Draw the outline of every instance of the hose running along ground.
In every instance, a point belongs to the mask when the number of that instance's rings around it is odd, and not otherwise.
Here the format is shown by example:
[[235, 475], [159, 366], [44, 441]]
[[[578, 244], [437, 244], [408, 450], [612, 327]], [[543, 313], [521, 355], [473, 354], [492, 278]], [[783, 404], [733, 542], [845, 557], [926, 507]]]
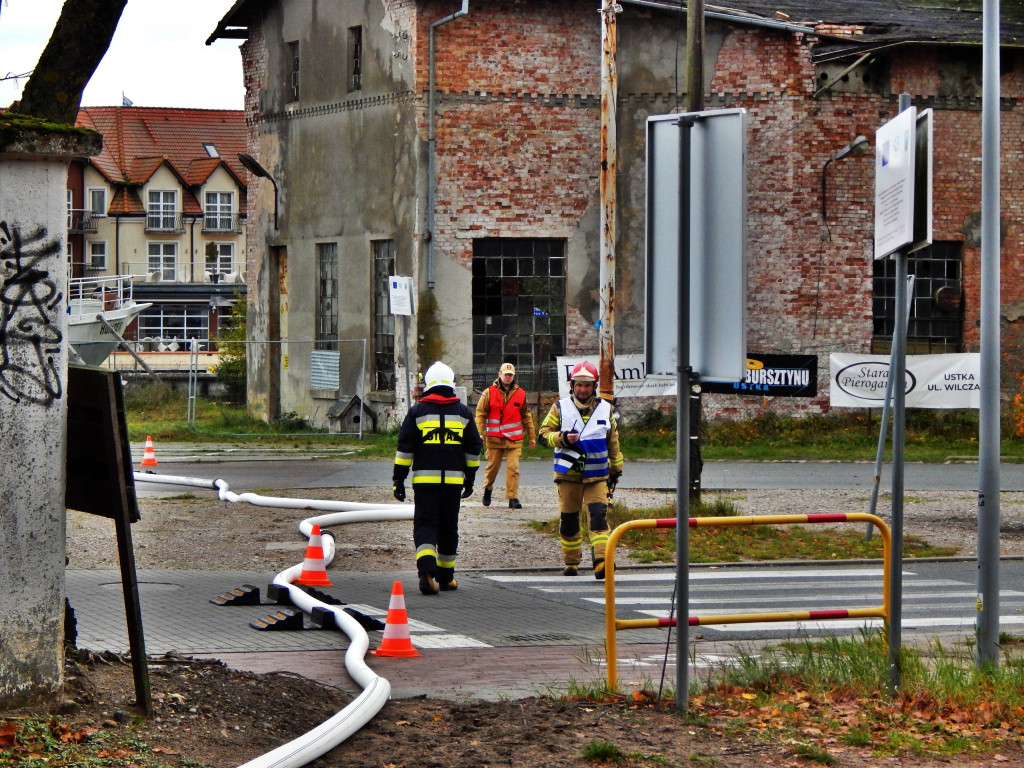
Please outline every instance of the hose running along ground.
[[[391, 696], [390, 682], [373, 672], [364, 662], [369, 645], [368, 635], [358, 621], [338, 606], [329, 605], [311, 596], [293, 583], [302, 573], [302, 563], [280, 572], [272, 582], [288, 589], [291, 602], [307, 614], [318, 608], [333, 613], [336, 624], [349, 638], [350, 644], [345, 656], [346, 670], [363, 691], [339, 712], [309, 732], [245, 764], [239, 768], [300, 768], [329, 751], [355, 733], [381, 710]], [[135, 472], [133, 477], [139, 482], [195, 487], [216, 490], [221, 500], [234, 503], [247, 503], [257, 506], [318, 511], [325, 513], [302, 520], [299, 524], [299, 532], [308, 539], [315, 524], [322, 528], [350, 523], [411, 520], [414, 514], [411, 506], [264, 496], [252, 493], [233, 493], [225, 481]], [[333, 532], [322, 538], [325, 566], [333, 560], [336, 549]]]

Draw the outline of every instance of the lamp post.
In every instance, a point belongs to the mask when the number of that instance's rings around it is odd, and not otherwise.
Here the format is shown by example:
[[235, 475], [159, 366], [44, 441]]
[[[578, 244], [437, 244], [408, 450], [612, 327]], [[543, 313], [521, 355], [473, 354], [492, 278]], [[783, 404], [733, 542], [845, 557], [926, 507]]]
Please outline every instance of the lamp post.
[[238, 153], [238, 159], [247, 170], [255, 176], [265, 178], [271, 181], [274, 189], [274, 229], [278, 230], [278, 188], [276, 182], [269, 172], [264, 168], [250, 155], [246, 153]]
[[830, 157], [825, 163], [822, 169], [821, 176], [821, 218], [824, 223], [826, 220], [826, 173], [829, 165], [850, 155], [863, 155], [869, 148], [870, 144], [867, 138], [862, 135], [858, 135], [850, 142]]

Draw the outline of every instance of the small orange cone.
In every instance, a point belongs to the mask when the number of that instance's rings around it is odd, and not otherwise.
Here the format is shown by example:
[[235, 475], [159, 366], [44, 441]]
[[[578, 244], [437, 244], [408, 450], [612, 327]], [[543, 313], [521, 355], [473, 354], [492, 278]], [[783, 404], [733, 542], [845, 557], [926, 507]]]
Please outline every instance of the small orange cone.
[[313, 586], [333, 586], [326, 575], [321, 533], [319, 525], [313, 524], [309, 542], [307, 547], [302, 571], [299, 578], [294, 582], [295, 584]]
[[147, 436], [144, 451], [143, 458], [141, 462], [141, 466], [157, 466], [158, 463], [156, 459], [153, 443], [151, 436]]
[[394, 581], [381, 647], [371, 653], [379, 656], [404, 657], [414, 657], [423, 656], [412, 646], [402, 585], [400, 581]]

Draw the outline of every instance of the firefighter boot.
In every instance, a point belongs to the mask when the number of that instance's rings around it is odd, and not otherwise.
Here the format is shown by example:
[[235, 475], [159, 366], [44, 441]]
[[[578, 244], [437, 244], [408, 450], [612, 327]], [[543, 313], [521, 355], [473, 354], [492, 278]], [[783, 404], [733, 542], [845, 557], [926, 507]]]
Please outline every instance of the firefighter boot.
[[437, 573], [437, 577], [438, 587], [440, 591], [455, 591], [458, 587], [457, 581], [454, 577], [454, 567], [441, 567]]
[[560, 513], [560, 540], [564, 565], [563, 576], [576, 576], [581, 558], [582, 536], [580, 529], [579, 512], [575, 513]]
[[591, 526], [590, 541], [592, 554], [594, 578], [602, 581], [605, 577], [605, 561], [606, 547], [609, 536], [606, 516], [607, 504], [594, 502], [588, 505]]
[[492, 488], [484, 488], [482, 499], [482, 503], [485, 507], [490, 506], [491, 502], [492, 492]]
[[437, 595], [439, 590], [437, 582], [432, 574], [425, 572], [419, 574], [419, 587], [422, 595]]

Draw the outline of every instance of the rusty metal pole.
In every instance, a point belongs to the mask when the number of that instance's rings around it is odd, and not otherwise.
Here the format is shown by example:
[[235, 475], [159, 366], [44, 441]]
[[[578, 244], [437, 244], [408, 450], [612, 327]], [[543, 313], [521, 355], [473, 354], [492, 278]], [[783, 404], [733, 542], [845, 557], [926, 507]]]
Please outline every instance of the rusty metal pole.
[[705, 37], [705, 5], [704, 0], [690, 0], [687, 4], [686, 68], [686, 110], [690, 112], [702, 111], [704, 107], [704, 80], [703, 53]]
[[601, 211], [599, 313], [599, 393], [602, 398], [612, 399], [614, 395], [614, 331], [616, 246], [616, 173], [617, 159], [616, 136], [617, 76], [616, 58], [617, 48], [617, 15], [623, 8], [613, 0], [604, 0], [602, 9], [601, 128], [600, 207]]

